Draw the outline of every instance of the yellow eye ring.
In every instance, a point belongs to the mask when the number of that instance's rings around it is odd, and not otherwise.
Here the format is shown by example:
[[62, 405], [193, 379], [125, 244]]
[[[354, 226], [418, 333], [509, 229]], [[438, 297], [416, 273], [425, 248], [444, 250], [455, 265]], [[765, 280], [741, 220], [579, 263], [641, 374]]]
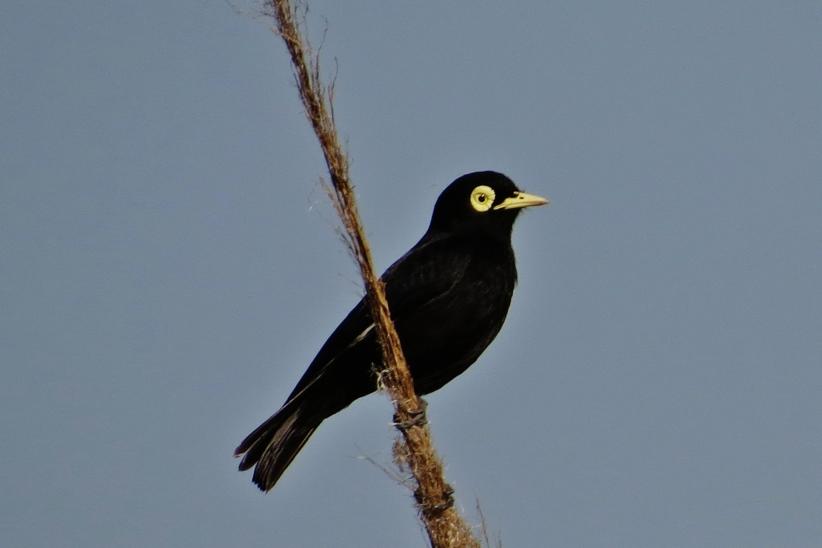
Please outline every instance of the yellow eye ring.
[[479, 212], [485, 212], [492, 208], [495, 197], [495, 193], [493, 189], [485, 185], [481, 185], [474, 188], [470, 196], [470, 203], [473, 209]]

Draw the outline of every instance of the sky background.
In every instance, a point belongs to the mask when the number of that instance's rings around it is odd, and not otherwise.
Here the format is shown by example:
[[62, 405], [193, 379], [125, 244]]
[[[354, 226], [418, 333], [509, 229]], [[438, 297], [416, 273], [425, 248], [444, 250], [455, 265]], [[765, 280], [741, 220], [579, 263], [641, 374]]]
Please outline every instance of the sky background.
[[[311, 1], [310, 35], [322, 48], [326, 76], [337, 68], [336, 112], [378, 269], [386, 268], [425, 232], [436, 196], [456, 176], [483, 168], [503, 171], [529, 192], [551, 197], [552, 205], [522, 214], [514, 231], [520, 281], [504, 330], [471, 370], [429, 399], [429, 419], [458, 501], [473, 524], [479, 500], [491, 534], [506, 546], [657, 547], [814, 547], [822, 537], [822, 4], [812, 0], [774, 1], [339, 2]], [[385, 396], [369, 396], [323, 424], [271, 494], [259, 493], [231, 456], [236, 443], [280, 405], [327, 336], [362, 293], [357, 273], [334, 231], [337, 223], [320, 184], [325, 168], [300, 106], [283, 46], [254, 2], [9, 2], [0, 4], [0, 543], [9, 547], [424, 547], [409, 494], [363, 457], [390, 463], [391, 409]]]

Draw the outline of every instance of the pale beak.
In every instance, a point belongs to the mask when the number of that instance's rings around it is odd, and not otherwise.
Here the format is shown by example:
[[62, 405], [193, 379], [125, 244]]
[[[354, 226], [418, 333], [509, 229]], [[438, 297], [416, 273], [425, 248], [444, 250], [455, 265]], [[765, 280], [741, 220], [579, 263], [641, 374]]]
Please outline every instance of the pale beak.
[[516, 209], [549, 204], [550, 200], [546, 198], [523, 192], [515, 192], [514, 196], [506, 199], [499, 204], [493, 207], [494, 210], [503, 209]]

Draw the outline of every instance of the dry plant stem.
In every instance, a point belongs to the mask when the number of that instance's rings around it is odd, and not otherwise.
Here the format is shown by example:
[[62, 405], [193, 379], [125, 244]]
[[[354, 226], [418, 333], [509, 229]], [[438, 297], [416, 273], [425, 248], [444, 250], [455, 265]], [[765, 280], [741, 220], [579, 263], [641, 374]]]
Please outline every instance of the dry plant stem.
[[453, 507], [453, 492], [445, 481], [442, 464], [435, 452], [426, 422], [424, 401], [417, 396], [390, 314], [383, 286], [374, 270], [370, 250], [361, 225], [352, 188], [349, 180], [347, 158], [340, 145], [333, 118], [333, 112], [328, 96], [334, 88], [325, 89], [320, 80], [318, 59], [308, 59], [310, 52], [302, 39], [294, 8], [288, 0], [266, 0], [276, 21], [277, 31], [284, 41], [292, 60], [297, 85], [306, 114], [319, 140], [331, 180], [330, 192], [334, 206], [341, 218], [346, 231], [344, 238], [356, 260], [361, 271], [382, 350], [385, 368], [380, 374], [381, 383], [388, 392], [395, 405], [395, 422], [405, 445], [400, 449], [402, 460], [413, 475], [416, 482], [415, 497], [420, 515], [431, 543], [433, 547], [468, 546], [480, 546], [469, 527]]

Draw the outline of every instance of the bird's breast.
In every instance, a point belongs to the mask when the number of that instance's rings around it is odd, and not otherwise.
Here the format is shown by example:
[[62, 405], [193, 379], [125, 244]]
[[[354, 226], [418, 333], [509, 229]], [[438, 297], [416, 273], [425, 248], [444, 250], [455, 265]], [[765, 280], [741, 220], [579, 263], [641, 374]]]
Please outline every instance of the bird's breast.
[[462, 372], [475, 361], [496, 336], [503, 324], [508, 311], [516, 279], [513, 261], [485, 261], [480, 259], [472, 262], [452, 288], [444, 295], [397, 322], [402, 345], [414, 377], [417, 390], [423, 393], [434, 391]]

